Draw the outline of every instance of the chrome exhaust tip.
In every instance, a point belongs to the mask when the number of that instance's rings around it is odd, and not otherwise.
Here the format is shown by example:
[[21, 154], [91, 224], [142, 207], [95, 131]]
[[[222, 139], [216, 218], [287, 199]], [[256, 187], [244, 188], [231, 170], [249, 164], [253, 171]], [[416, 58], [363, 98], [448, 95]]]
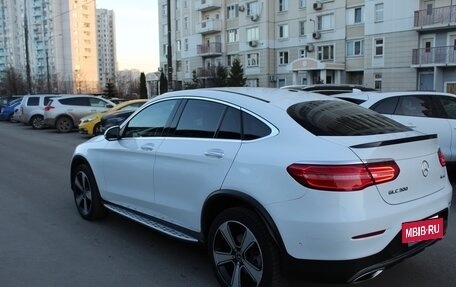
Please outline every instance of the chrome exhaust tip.
[[376, 277], [382, 273], [382, 272], [386, 269], [383, 268], [379, 269], [362, 274], [355, 278], [352, 282], [355, 284], [362, 283], [370, 280]]

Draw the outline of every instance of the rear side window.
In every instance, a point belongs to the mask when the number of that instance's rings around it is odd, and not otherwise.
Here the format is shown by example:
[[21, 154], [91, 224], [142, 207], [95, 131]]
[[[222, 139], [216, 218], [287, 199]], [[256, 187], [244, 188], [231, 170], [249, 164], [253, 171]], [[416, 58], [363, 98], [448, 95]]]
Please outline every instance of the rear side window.
[[71, 98], [61, 99], [58, 101], [63, 105], [83, 106], [90, 106], [89, 98], [83, 97], [75, 97]]
[[243, 140], [252, 140], [260, 138], [267, 136], [272, 132], [269, 126], [253, 116], [245, 112], [242, 113], [243, 133]]
[[397, 109], [395, 113], [397, 115], [411, 116], [424, 117], [439, 117], [438, 109], [436, 105], [432, 100], [430, 96], [415, 95], [413, 96], [406, 96], [400, 97], [399, 103]]
[[29, 97], [27, 101], [27, 106], [38, 106], [39, 104], [39, 97]]
[[227, 107], [223, 117], [223, 119], [218, 131], [217, 130], [216, 138], [225, 139], [241, 140], [241, 114], [240, 110], [231, 107]]
[[310, 101], [296, 104], [291, 106], [287, 109], [287, 113], [301, 126], [313, 134], [319, 136], [345, 136], [368, 135], [390, 133], [410, 131], [411, 129], [388, 118], [376, 112], [345, 101]]
[[44, 98], [44, 104], [45, 106], [48, 105], [48, 104], [52, 98], [53, 97], [47, 96], [45, 97]]
[[89, 98], [90, 104], [93, 107], [106, 107], [107, 104], [108, 103], [104, 101], [104, 100], [96, 98]]

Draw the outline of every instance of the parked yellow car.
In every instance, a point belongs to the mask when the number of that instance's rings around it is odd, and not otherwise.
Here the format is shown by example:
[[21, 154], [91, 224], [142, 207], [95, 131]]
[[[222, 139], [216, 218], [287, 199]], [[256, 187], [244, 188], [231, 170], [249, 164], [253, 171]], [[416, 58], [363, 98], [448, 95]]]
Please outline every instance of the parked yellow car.
[[123, 102], [117, 105], [110, 109], [106, 112], [102, 113], [95, 113], [85, 117], [81, 118], [78, 127], [79, 133], [84, 134], [91, 135], [97, 135], [101, 133], [100, 124], [101, 119], [103, 115], [115, 112], [121, 110], [136, 109], [142, 105], [147, 102], [147, 99], [137, 99]]

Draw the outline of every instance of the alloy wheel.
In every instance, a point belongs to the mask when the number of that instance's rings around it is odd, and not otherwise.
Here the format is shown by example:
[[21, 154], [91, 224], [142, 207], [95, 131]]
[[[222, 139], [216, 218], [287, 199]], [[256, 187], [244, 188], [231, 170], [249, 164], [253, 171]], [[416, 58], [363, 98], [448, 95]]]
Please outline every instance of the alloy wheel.
[[241, 223], [236, 221], [226, 221], [218, 227], [213, 242], [213, 256], [217, 271], [224, 282], [227, 286], [242, 287], [259, 286], [263, 275], [263, 257], [259, 243], [251, 230]]
[[76, 205], [79, 210], [83, 215], [87, 215], [91, 212], [92, 204], [92, 191], [90, 181], [87, 175], [83, 171], [79, 171], [76, 175], [74, 179], [75, 190], [74, 193]]

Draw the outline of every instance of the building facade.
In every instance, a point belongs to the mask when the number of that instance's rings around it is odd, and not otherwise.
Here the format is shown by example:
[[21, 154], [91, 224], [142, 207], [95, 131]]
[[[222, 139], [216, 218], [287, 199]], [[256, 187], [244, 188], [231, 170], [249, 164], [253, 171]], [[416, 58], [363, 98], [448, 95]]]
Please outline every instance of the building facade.
[[[384, 91], [399, 90], [429, 90], [444, 91], [453, 89], [452, 80], [456, 61], [451, 57], [456, 35], [455, 8], [451, 0], [348, 0], [344, 1], [326, 0], [270, 0], [246, 0], [242, 1], [226, 0], [171, 0], [171, 30], [173, 77], [175, 87], [179, 88], [186, 82], [190, 82], [194, 70], [204, 86], [210, 86], [217, 65], [230, 66], [234, 57], [241, 59], [248, 86], [277, 87], [296, 84], [338, 83], [361, 84]], [[162, 68], [167, 69], [167, 45], [168, 41], [167, 10], [167, 0], [159, 0], [160, 18], [160, 59]]]
[[97, 27], [97, 36], [98, 58], [98, 70], [101, 90], [105, 87], [107, 83], [116, 83], [117, 64], [116, 61], [117, 58], [116, 53], [116, 43], [115, 20], [115, 16], [114, 11], [105, 9], [96, 9]]
[[87, 0], [36, 0], [30, 1], [0, 0], [0, 72], [14, 70], [29, 82], [29, 93], [46, 92], [52, 93], [67, 92], [77, 93], [98, 91], [98, 79], [95, 10], [95, 1]]

